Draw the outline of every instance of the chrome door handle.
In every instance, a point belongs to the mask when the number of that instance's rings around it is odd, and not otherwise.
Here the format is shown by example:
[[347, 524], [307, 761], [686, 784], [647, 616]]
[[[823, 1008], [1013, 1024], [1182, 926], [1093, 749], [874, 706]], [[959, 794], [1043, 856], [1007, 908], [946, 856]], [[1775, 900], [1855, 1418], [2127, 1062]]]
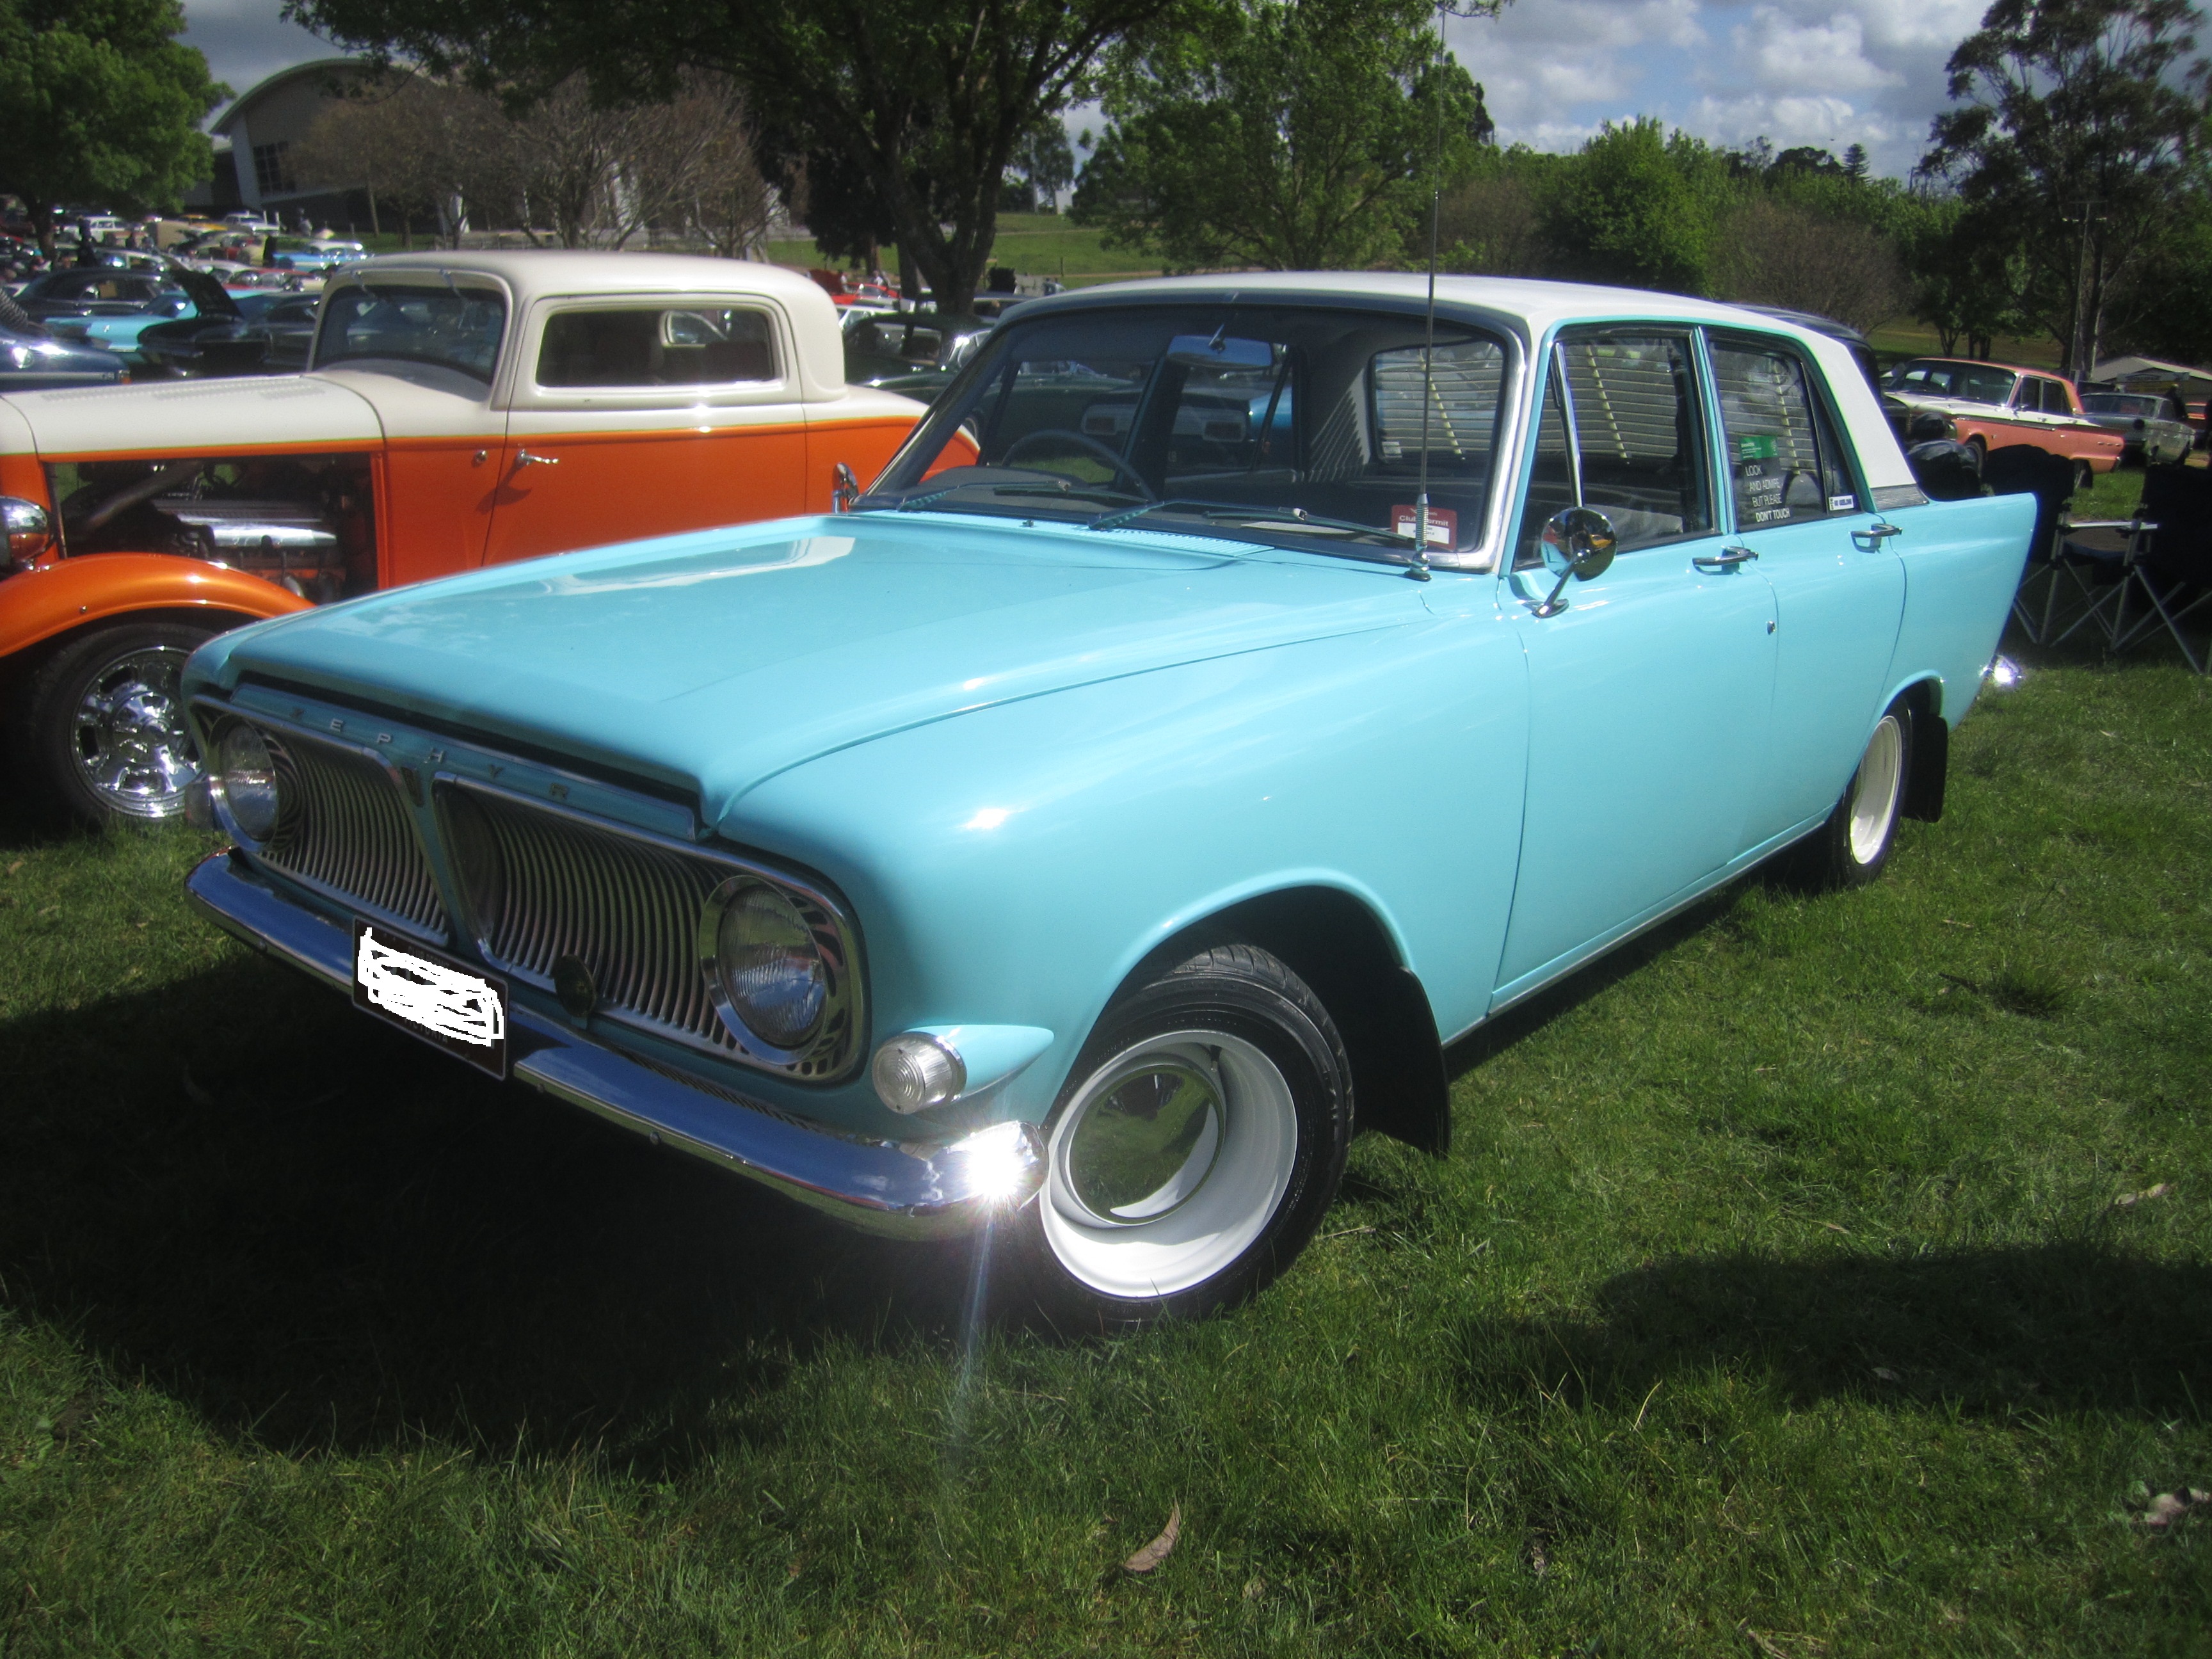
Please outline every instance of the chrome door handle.
[[1902, 528], [1881, 520], [1872, 525], [1852, 532], [1854, 540], [1860, 542], [1866, 550], [1879, 550], [1885, 539], [1903, 534]]
[[1702, 569], [1720, 569], [1732, 568], [1756, 559], [1760, 556], [1754, 550], [1744, 546], [1732, 546], [1723, 549], [1720, 553], [1710, 556], [1693, 556], [1692, 564]]
[[559, 458], [533, 454], [526, 449], [518, 453], [514, 465], [518, 470], [533, 465], [559, 465]]

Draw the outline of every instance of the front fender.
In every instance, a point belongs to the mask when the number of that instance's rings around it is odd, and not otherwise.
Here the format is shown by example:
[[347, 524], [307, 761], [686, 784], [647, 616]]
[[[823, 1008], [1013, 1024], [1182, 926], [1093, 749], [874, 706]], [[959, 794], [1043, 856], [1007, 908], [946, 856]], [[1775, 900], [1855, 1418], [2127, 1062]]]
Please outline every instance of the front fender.
[[59, 560], [0, 581], [0, 659], [4, 659], [72, 629], [133, 612], [153, 611], [205, 611], [261, 620], [313, 608], [308, 601], [256, 575], [180, 556], [121, 553], [88, 555]]
[[1287, 890], [1334, 889], [1365, 909], [1428, 996], [1443, 1036], [1476, 1018], [1494, 983], [1515, 869], [1526, 760], [1526, 677], [1517, 642], [1492, 618], [1454, 618], [1188, 664], [966, 713], [817, 757], [746, 793], [718, 825], [727, 838], [794, 858], [830, 878], [856, 909], [867, 958], [874, 1041], [901, 1030], [969, 1021], [1033, 1026], [1054, 1032], [1052, 1046], [998, 1093], [990, 1113], [1041, 1120], [1109, 999], [1144, 956], [1193, 923], [1256, 895]]

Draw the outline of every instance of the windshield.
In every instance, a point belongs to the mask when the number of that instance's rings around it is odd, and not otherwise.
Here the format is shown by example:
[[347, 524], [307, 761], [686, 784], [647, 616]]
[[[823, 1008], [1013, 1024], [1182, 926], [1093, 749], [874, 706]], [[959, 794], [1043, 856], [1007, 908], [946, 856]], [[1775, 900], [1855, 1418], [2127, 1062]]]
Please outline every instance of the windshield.
[[1501, 341], [1455, 323], [1438, 323], [1424, 421], [1424, 323], [1420, 316], [1348, 309], [1215, 303], [1079, 311], [1003, 323], [894, 461], [861, 506], [1063, 519], [1102, 529], [1149, 528], [1404, 562], [1411, 558], [1424, 443], [1428, 464], [1431, 551], [1443, 556], [1479, 544], [1490, 489], [1506, 357]]
[[2008, 398], [2017, 377], [2013, 371], [1981, 364], [1923, 360], [1905, 363], [1892, 372], [1887, 383], [1890, 390], [2002, 406]]
[[2157, 396], [2138, 394], [2093, 393], [2084, 396], [2082, 401], [2085, 410], [2092, 414], [2116, 415], [2139, 417], [2156, 417], [2163, 412], [2163, 400]]
[[506, 317], [505, 300], [495, 290], [471, 286], [380, 283], [349, 283], [328, 295], [313, 362], [318, 369], [351, 359], [396, 359], [446, 367], [489, 382], [495, 365]]

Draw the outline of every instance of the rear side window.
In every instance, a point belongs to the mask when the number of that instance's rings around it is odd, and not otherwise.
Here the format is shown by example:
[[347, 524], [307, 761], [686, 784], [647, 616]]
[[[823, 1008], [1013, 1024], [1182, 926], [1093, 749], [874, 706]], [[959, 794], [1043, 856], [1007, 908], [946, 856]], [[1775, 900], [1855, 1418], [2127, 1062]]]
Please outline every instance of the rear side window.
[[769, 318], [759, 311], [724, 307], [647, 305], [557, 313], [547, 320], [536, 376], [540, 386], [563, 388], [641, 388], [773, 381], [779, 378]]
[[1738, 529], [1746, 530], [1858, 511], [1859, 504], [1851, 472], [1808, 363], [1786, 347], [1715, 338], [1711, 349]]

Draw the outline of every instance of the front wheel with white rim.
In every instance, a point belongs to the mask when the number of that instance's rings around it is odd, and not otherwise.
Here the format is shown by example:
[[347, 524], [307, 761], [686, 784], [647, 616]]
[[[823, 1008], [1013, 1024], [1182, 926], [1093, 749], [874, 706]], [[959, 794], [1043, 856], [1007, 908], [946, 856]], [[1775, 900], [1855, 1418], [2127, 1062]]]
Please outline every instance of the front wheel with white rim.
[[1336, 1193], [1352, 1130], [1352, 1082], [1340, 1038], [1327, 1010], [1279, 958], [1248, 945], [1222, 945], [1199, 953], [1147, 982], [1110, 1009], [1076, 1066], [1047, 1131], [1048, 1174], [1038, 1196], [1006, 1226], [1012, 1297], [1034, 1303], [1054, 1324], [1082, 1329], [1124, 1328], [1169, 1316], [1199, 1316], [1244, 1299], [1277, 1275], [1302, 1250]]
[[1901, 814], [1911, 760], [1912, 712], [1905, 703], [1893, 704], [1876, 725], [1857, 768], [1826, 824], [1802, 844], [1798, 870], [1809, 884], [1818, 888], [1854, 887], [1874, 880], [1890, 857]]

